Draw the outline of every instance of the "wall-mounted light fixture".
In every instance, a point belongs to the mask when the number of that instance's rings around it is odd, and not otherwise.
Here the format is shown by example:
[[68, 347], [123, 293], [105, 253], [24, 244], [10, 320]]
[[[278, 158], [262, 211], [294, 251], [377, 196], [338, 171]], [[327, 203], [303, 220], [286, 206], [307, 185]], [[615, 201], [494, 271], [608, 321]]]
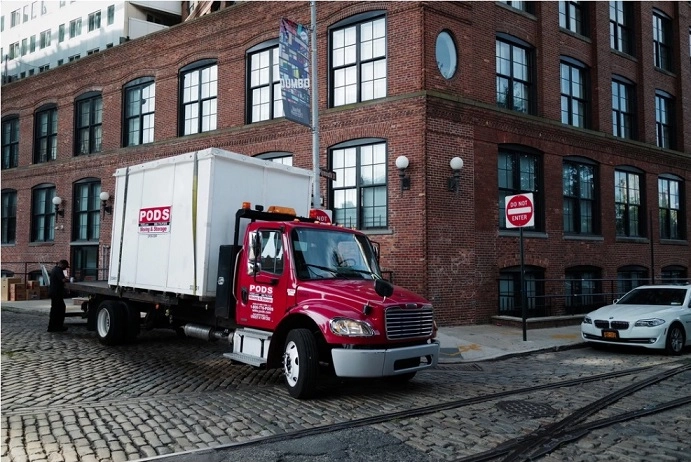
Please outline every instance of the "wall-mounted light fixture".
[[411, 183], [409, 175], [406, 174], [406, 170], [409, 165], [409, 159], [405, 156], [399, 156], [396, 160], [396, 166], [398, 170], [399, 177], [401, 186], [401, 191], [410, 189], [410, 185]]
[[103, 217], [105, 213], [112, 214], [112, 206], [107, 205], [107, 201], [111, 198], [108, 192], [104, 191], [102, 191], [99, 196], [99, 197], [101, 201], [101, 207], [102, 215]]
[[56, 197], [53, 197], [52, 202], [54, 206], [54, 210], [56, 215], [56, 219], [57, 221], [57, 216], [61, 216], [64, 217], [64, 207], [63, 209], [59, 208], [62, 203], [62, 198], [58, 196], [54, 196]]
[[458, 194], [460, 187], [460, 171], [464, 165], [463, 160], [459, 157], [453, 157], [450, 161], [449, 165], [453, 172], [453, 176], [448, 178], [448, 190], [454, 192]]

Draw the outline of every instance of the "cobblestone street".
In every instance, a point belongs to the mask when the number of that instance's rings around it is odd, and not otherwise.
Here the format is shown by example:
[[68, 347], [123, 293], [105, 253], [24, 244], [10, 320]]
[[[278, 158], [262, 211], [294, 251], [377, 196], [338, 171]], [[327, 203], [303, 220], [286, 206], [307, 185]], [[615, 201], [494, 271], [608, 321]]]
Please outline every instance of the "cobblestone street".
[[[317, 399], [297, 402], [287, 394], [279, 371], [258, 371], [248, 366], [234, 365], [222, 357], [228, 345], [178, 337], [172, 332], [160, 331], [144, 332], [136, 344], [117, 347], [102, 346], [81, 320], [68, 319], [69, 331], [59, 334], [46, 333], [47, 316], [2, 309], [2, 461], [129, 461], [170, 454], [170, 460], [212, 460], [200, 450], [225, 446], [223, 451], [214, 451], [213, 460], [332, 460], [349, 453], [351, 460], [455, 460], [484, 451], [556, 421], [635, 380], [653, 374], [649, 369], [620, 377], [550, 389], [536, 389], [542, 385], [655, 364], [658, 373], [677, 359], [645, 352], [601, 351], [586, 348], [477, 363], [449, 364], [417, 375], [409, 384], [393, 387], [383, 381], [326, 381]], [[552, 452], [543, 460], [690, 460], [691, 406], [686, 405], [656, 414], [606, 426]], [[589, 422], [689, 395], [690, 372], [686, 371], [627, 397], [589, 418]], [[388, 419], [362, 426], [358, 420], [520, 389], [522, 394], [461, 405], [412, 417]], [[336, 432], [253, 448], [233, 447], [237, 443], [309, 429], [316, 429], [335, 424], [347, 424]], [[504, 411], [496, 405], [506, 399], [548, 404], [555, 415], [534, 418]], [[358, 459], [354, 451], [364, 450], [370, 458]]]

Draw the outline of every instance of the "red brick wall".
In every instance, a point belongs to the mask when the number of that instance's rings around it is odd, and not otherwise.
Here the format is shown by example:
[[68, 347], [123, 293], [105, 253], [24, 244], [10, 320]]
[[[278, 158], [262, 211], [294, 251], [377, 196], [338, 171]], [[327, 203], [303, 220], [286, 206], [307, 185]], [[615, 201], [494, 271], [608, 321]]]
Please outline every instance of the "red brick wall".
[[[645, 172], [645, 193], [657, 224], [657, 174], [670, 172], [685, 179], [686, 230], [691, 229], [691, 73], [688, 52], [688, 32], [691, 16], [687, 2], [654, 3], [673, 18], [678, 41], [674, 59], [679, 71], [673, 75], [652, 69], [651, 2], [635, 2], [637, 49], [635, 60], [609, 50], [608, 3], [589, 2], [591, 36], [587, 39], [559, 30], [557, 2], [536, 2], [536, 14], [526, 14], [492, 2], [318, 2], [318, 53], [320, 105], [320, 156], [325, 166], [328, 147], [362, 137], [386, 138], [388, 145], [388, 230], [370, 236], [382, 244], [382, 267], [393, 271], [396, 282], [433, 300], [440, 324], [482, 323], [497, 313], [497, 279], [502, 268], [519, 264], [518, 234], [498, 231], [497, 152], [499, 143], [523, 144], [543, 152], [544, 173], [545, 233], [525, 232], [525, 264], [543, 267], [547, 278], [562, 278], [567, 267], [589, 264], [603, 268], [603, 277], [614, 278], [618, 267], [633, 264], [650, 267], [650, 243], [616, 240], [614, 229], [613, 180], [615, 166], [632, 164]], [[85, 177], [101, 178], [103, 190], [113, 193], [115, 168], [211, 146], [251, 155], [272, 151], [294, 152], [294, 165], [312, 169], [312, 137], [309, 128], [283, 120], [245, 125], [245, 50], [277, 36], [280, 16], [309, 25], [311, 13], [307, 2], [281, 2], [280, 12], [273, 2], [243, 2], [226, 9], [2, 87], [2, 116], [20, 115], [20, 167], [2, 172], [3, 187], [18, 190], [17, 243], [3, 247], [3, 269], [25, 270], [9, 262], [40, 261], [52, 262], [69, 255], [73, 183]], [[328, 109], [327, 27], [354, 14], [379, 9], [387, 11], [387, 99]], [[513, 35], [536, 46], [537, 118], [495, 108], [495, 39], [497, 31]], [[561, 179], [563, 156], [579, 155], [599, 162], [599, 196], [602, 213], [602, 237], [598, 239], [571, 239], [563, 237]], [[178, 71], [182, 66], [207, 57], [219, 60], [218, 130], [178, 139]], [[156, 78], [155, 144], [121, 149], [122, 86], [145, 75]], [[565, 127], [560, 123], [559, 56], [577, 58], [591, 67], [592, 131]], [[88, 91], [101, 91], [104, 99], [103, 153], [73, 158], [74, 98]], [[65, 218], [60, 218], [54, 244], [29, 244], [30, 188], [45, 182], [56, 184], [58, 194], [65, 199]], [[622, 75], [637, 83], [639, 141], [621, 141], [611, 137], [611, 74]], [[33, 112], [44, 103], [58, 104], [58, 161], [32, 166]], [[654, 148], [654, 92], [657, 87], [677, 96], [678, 138], [685, 154]], [[451, 80], [442, 79], [436, 67], [435, 40], [441, 29], [451, 31], [459, 51], [458, 70]], [[665, 265], [691, 266], [691, 254], [687, 242], [661, 244], [654, 225], [655, 275]], [[446, 188], [452, 172], [448, 161], [456, 155], [464, 160], [458, 196]], [[401, 191], [395, 161], [402, 154], [410, 159], [411, 190]], [[110, 243], [111, 216], [106, 214], [99, 244]], [[328, 198], [326, 180], [321, 179], [322, 197]]]

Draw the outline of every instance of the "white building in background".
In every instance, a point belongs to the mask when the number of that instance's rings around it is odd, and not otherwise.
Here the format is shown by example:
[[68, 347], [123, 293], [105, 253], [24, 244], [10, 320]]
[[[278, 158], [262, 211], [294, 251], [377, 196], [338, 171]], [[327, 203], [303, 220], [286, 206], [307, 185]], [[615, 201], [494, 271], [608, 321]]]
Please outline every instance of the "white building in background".
[[120, 44], [125, 41], [138, 38], [181, 22], [181, 1], [76, 1], [0, 1], [1, 23], [1, 35], [2, 83], [30, 76]]

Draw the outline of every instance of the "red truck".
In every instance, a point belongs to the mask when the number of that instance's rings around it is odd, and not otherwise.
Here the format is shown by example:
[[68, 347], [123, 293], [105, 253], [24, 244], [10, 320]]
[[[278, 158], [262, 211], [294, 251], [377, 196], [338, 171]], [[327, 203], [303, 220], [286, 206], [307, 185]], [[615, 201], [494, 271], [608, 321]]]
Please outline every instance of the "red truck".
[[[432, 305], [426, 299], [384, 280], [378, 262], [378, 246], [361, 232], [299, 216], [291, 207], [260, 207], [244, 203], [229, 221], [233, 226], [230, 241], [209, 249], [209, 257], [197, 256], [197, 260], [207, 262], [206, 270], [183, 269], [195, 283], [189, 285], [191, 294], [172, 288], [178, 276], [167, 273], [127, 275], [148, 267], [141, 262], [142, 254], [131, 249], [138, 241], [146, 248], [150, 230], [168, 227], [169, 232], [190, 220], [175, 221], [176, 213], [184, 208], [173, 200], [171, 206], [161, 207], [170, 213], [169, 219], [153, 223], [145, 217], [150, 209], [161, 210], [159, 196], [156, 208], [146, 201], [132, 199], [134, 181], [127, 184], [128, 196], [116, 201], [114, 214], [121, 213], [123, 218], [114, 218], [114, 229], [120, 225], [121, 233], [114, 232], [109, 281], [68, 283], [68, 289], [89, 297], [82, 305], [89, 329], [95, 330], [102, 343], [112, 345], [135, 340], [141, 329], [172, 328], [188, 336], [208, 340], [221, 339], [230, 343], [227, 359], [257, 367], [282, 368], [290, 394], [296, 398], [309, 398], [314, 394], [320, 375], [326, 371], [339, 377], [389, 377], [394, 380], [409, 380], [420, 370], [436, 366], [439, 353]], [[185, 261], [186, 250], [166, 244], [177, 256], [171, 265]], [[210, 159], [217, 162], [237, 159], [224, 152], [214, 152]], [[166, 256], [159, 251], [152, 267], [166, 268]], [[155, 290], [157, 276], [166, 279], [166, 290]], [[134, 210], [124, 211], [126, 201], [135, 202]], [[203, 285], [207, 278], [216, 286], [205, 291]], [[127, 228], [136, 224], [140, 232], [128, 233]], [[270, 165], [261, 165], [262, 170], [276, 168]], [[196, 162], [207, 157], [195, 156]], [[163, 236], [161, 241], [175, 237]]]

